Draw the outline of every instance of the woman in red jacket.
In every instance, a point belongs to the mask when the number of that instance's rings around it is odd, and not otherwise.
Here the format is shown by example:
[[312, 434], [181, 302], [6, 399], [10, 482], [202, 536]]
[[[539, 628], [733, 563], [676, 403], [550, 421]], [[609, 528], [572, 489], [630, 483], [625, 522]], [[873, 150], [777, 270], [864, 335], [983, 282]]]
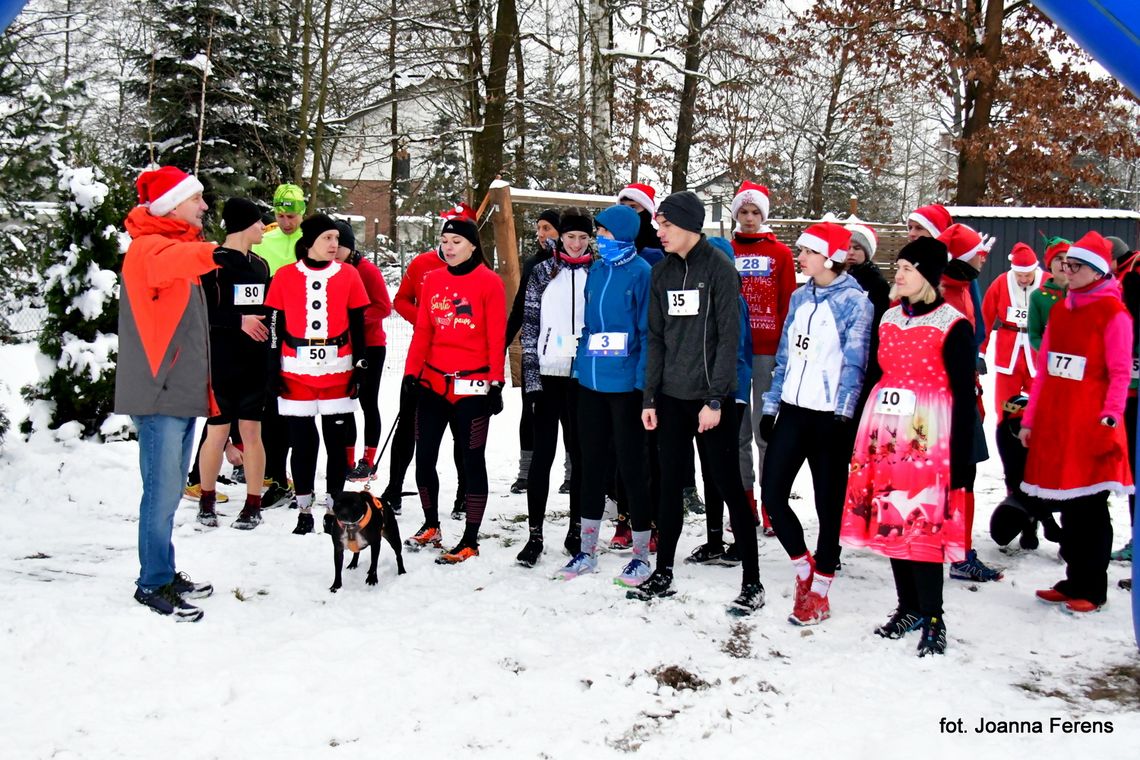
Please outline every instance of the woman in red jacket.
[[506, 317], [505, 287], [499, 277], [486, 265], [474, 217], [456, 215], [445, 222], [441, 232], [441, 251], [447, 266], [425, 276], [417, 319], [405, 366], [404, 388], [418, 394], [416, 414], [416, 479], [425, 515], [424, 526], [405, 542], [412, 549], [443, 544], [438, 511], [439, 481], [436, 466], [443, 430], [450, 426], [464, 456], [463, 467], [466, 478], [466, 527], [459, 544], [436, 559], [439, 564], [456, 564], [478, 555], [478, 532], [486, 505], [488, 488], [485, 454], [490, 416], [502, 411]]
[[1029, 448], [1022, 490], [1061, 515], [1061, 553], [1066, 563], [1066, 578], [1050, 588], [1035, 592], [1046, 603], [1063, 604], [1070, 613], [1094, 612], [1107, 601], [1107, 571], [1113, 535], [1108, 511], [1108, 493], [1127, 495], [1133, 492], [1123, 415], [1131, 373], [1132, 320], [1121, 298], [1120, 284], [1112, 277], [1112, 245], [1097, 233], [1091, 231], [1070, 246], [1064, 263], [1069, 275], [1069, 292], [1051, 312], [1037, 357], [1037, 371], [1021, 428], [1021, 442]]

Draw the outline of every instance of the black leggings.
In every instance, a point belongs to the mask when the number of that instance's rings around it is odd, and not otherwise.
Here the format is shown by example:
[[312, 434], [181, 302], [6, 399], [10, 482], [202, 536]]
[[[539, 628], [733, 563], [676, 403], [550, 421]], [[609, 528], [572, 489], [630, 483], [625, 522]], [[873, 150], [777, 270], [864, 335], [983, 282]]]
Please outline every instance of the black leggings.
[[[706, 534], [708, 543], [723, 542], [723, 523], [724, 501], [711, 478], [710, 473], [710, 466], [707, 460], [708, 454], [702, 438], [697, 436], [697, 452], [701, 465], [706, 513]], [[750, 416], [742, 413], [747, 410], [747, 405], [737, 403], [736, 408], [740, 418], [739, 431], [747, 430], [751, 434], [752, 425]], [[741, 476], [743, 484], [746, 475], [742, 471]], [[746, 488], [746, 496], [749, 489]]]
[[[368, 448], [377, 448], [381, 433], [381, 421], [378, 397], [386, 352], [386, 346], [371, 346], [366, 349], [366, 357], [368, 365], [360, 390], [359, 401], [364, 416], [364, 446]], [[346, 431], [346, 446], [355, 447], [357, 432], [355, 416], [351, 416], [349, 426]]]
[[799, 557], [807, 552], [802, 525], [788, 503], [794, 480], [806, 459], [812, 475], [819, 526], [815, 562], [820, 573], [833, 576], [839, 560], [839, 536], [851, 451], [847, 444], [849, 437], [848, 430], [855, 422], [837, 423], [833, 412], [806, 409], [789, 404], [781, 404], [776, 423], [766, 451], [761, 480], [761, 495], [773, 527], [781, 544], [790, 557]]
[[531, 531], [541, 533], [545, 516], [550, 484], [550, 474], [556, 453], [559, 425], [563, 428], [571, 464], [570, 527], [580, 526], [580, 485], [582, 469], [579, 460], [577, 404], [578, 382], [569, 378], [541, 375], [542, 390], [529, 394], [533, 401], [534, 439], [533, 455], [528, 478], [527, 498], [529, 527]]
[[582, 470], [592, 476], [581, 479], [581, 514], [584, 519], [602, 520], [608, 477], [603, 476], [615, 462], [621, 473], [624, 493], [632, 516], [632, 528], [636, 531], [649, 531], [652, 518], [645, 474], [645, 431], [641, 421], [642, 393], [638, 391], [622, 393], [602, 393], [579, 386], [577, 404], [578, 429]]
[[448, 399], [422, 387], [418, 392], [415, 422], [416, 480], [425, 516], [425, 526], [439, 527], [438, 504], [439, 479], [436, 469], [439, 449], [444, 431], [449, 425], [464, 460], [458, 470], [466, 474], [466, 525], [464, 540], [469, 543], [477, 543], [479, 529], [487, 503], [488, 487], [485, 453], [488, 432], [489, 416], [487, 396], [464, 397], [452, 404]]
[[[418, 400], [420, 394], [418, 389], [410, 391], [401, 386], [399, 413], [395, 429], [392, 435], [389, 482], [383, 494], [384, 498], [390, 502], [400, 502], [407, 470], [414, 456], [416, 448], [416, 421]], [[462, 503], [466, 492], [466, 478], [463, 465], [463, 454], [459, 445], [459, 437], [453, 433], [453, 455], [457, 476], [457, 486], [456, 503]]]
[[523, 394], [522, 410], [520, 415], [519, 432], [519, 438], [520, 450], [525, 451], [533, 451], [534, 443], [533, 405], [527, 394]]
[[924, 617], [942, 616], [944, 570], [942, 563], [892, 559], [890, 563], [894, 577], [899, 610], [914, 613]]
[[1066, 564], [1066, 579], [1057, 584], [1054, 588], [1070, 597], [1087, 600], [1099, 605], [1104, 604], [1107, 597], [1107, 573], [1112, 547], [1113, 534], [1108, 508], [1108, 491], [1069, 500], [1063, 502], [1045, 502], [1050, 505], [1060, 505], [1060, 521], [1061, 525], [1060, 550]]
[[[294, 478], [294, 486], [296, 494], [313, 494], [320, 439], [314, 417], [289, 416], [284, 418], [289, 430], [289, 442], [292, 448], [291, 465]], [[346, 429], [350, 414], [321, 415], [321, 425], [326, 452], [326, 492], [334, 498], [343, 492], [347, 469], [344, 454]]]
[[657, 402], [658, 442], [661, 480], [661, 497], [657, 519], [660, 532], [657, 565], [660, 569], [672, 570], [683, 521], [682, 493], [693, 467], [693, 437], [702, 437], [712, 481], [725, 500], [736, 535], [736, 543], [742, 566], [744, 583], [759, 583], [756, 531], [749, 503], [740, 476], [738, 450], [738, 412], [731, 397], [723, 398], [719, 424], [704, 433], [698, 433], [698, 415], [705, 402], [701, 400], [680, 400], [661, 393]]
[[[262, 440], [266, 458], [265, 478], [273, 481], [283, 487], [288, 486], [288, 478], [286, 466], [291, 439], [290, 418], [281, 416], [278, 410], [278, 400], [274, 394], [268, 398], [262, 421]], [[343, 446], [337, 453], [343, 459]]]
[[[1135, 470], [1137, 438], [1136, 434], [1138, 413], [1138, 396], [1129, 395], [1126, 400], [1124, 418], [1129, 456], [1129, 468], [1133, 475], [1134, 481], [1136, 476]], [[1135, 516], [1135, 493], [1131, 493], [1128, 497], [1130, 524], [1134, 524]]]

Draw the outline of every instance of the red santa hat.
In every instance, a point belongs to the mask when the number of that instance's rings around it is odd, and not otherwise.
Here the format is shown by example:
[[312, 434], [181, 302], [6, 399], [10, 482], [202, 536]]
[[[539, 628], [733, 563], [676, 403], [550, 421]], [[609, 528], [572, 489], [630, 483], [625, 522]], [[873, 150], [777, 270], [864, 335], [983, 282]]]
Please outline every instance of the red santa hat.
[[1089, 231], [1069, 247], [1066, 259], [1079, 261], [1096, 269], [1102, 276], [1113, 271], [1113, 249], [1111, 243], [1095, 231]]
[[847, 250], [851, 237], [851, 232], [840, 225], [830, 222], [821, 222], [812, 225], [805, 229], [796, 242], [797, 247], [804, 247], [828, 258], [827, 265], [829, 269], [833, 263], [843, 263], [847, 255]]
[[947, 210], [940, 204], [932, 204], [915, 209], [908, 217], [906, 221], [914, 221], [928, 231], [932, 237], [938, 237], [953, 224], [953, 219]]
[[861, 222], [847, 224], [844, 228], [851, 232], [851, 242], [859, 244], [866, 252], [868, 259], [873, 257], [877, 249], [878, 240], [875, 231], [869, 226]]
[[767, 221], [769, 216], [769, 192], [767, 187], [750, 181], [745, 180], [742, 184], [733, 199], [731, 206], [731, 216], [735, 220], [741, 207], [746, 204], [756, 205], [760, 212], [762, 221]]
[[963, 224], [951, 224], [937, 238], [946, 245], [951, 259], [957, 259], [963, 261], [969, 261], [979, 254], [988, 250], [982, 237], [979, 233], [968, 226]]
[[449, 220], [461, 220], [473, 223], [477, 223], [476, 213], [467, 203], [459, 202], [453, 207], [440, 212], [439, 216], [446, 221]]
[[158, 217], [166, 216], [184, 201], [203, 191], [203, 185], [193, 176], [173, 166], [164, 166], [155, 170], [145, 171], [138, 178], [136, 184], [140, 205], [147, 207], [151, 215]]
[[1011, 266], [1012, 271], [1024, 273], [1032, 272], [1038, 269], [1039, 265], [1037, 257], [1031, 247], [1023, 243], [1016, 243], [1008, 256]]
[[639, 183], [632, 183], [625, 186], [617, 195], [617, 201], [620, 203], [623, 199], [627, 199], [636, 202], [644, 209], [650, 212], [651, 216], [656, 215], [657, 207], [655, 200], [655, 191], [651, 186]]

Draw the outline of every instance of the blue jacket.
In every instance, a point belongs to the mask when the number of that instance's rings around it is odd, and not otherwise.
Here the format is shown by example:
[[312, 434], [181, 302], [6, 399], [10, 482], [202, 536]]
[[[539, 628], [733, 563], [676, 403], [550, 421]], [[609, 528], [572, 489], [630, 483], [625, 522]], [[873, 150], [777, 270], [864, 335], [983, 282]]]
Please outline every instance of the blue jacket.
[[[614, 393], [644, 390], [646, 363], [648, 352], [648, 314], [651, 268], [645, 260], [635, 254], [615, 264], [610, 264], [601, 259], [597, 260], [590, 269], [585, 288], [585, 319], [575, 363], [577, 377], [581, 385], [597, 392]], [[590, 356], [590, 336], [602, 333], [625, 333], [627, 356]]]
[[753, 348], [748, 307], [745, 298], [740, 296], [741, 329], [737, 361], [737, 387], [735, 398], [738, 403], [750, 404], [751, 398]]
[[763, 395], [763, 415], [775, 415], [781, 402], [819, 411], [827, 411], [849, 419], [853, 417], [865, 376], [873, 315], [873, 309], [862, 288], [849, 274], [843, 273], [827, 287], [819, 287], [811, 279], [792, 294], [776, 358], [776, 366], [770, 390]]

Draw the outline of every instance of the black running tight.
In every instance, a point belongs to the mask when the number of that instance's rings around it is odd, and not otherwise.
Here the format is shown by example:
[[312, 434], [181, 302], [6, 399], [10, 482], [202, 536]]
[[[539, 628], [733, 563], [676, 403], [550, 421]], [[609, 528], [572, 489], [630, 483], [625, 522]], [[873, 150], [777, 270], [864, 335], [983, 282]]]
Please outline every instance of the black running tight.
[[895, 583], [898, 600], [898, 607], [900, 611], [915, 613], [922, 617], [939, 616], [943, 615], [943, 583], [944, 569], [942, 563], [892, 559], [890, 561]]
[[601, 520], [604, 514], [605, 494], [608, 478], [603, 476], [615, 461], [620, 472], [635, 531], [649, 531], [652, 518], [649, 501], [645, 468], [645, 431], [640, 418], [643, 394], [639, 391], [623, 393], [601, 393], [579, 386], [577, 405], [580, 457], [583, 472], [590, 476], [581, 479], [581, 512], [584, 519]]
[[464, 397], [453, 403], [426, 388], [418, 390], [418, 398], [415, 423], [416, 480], [425, 516], [425, 525], [439, 527], [438, 495], [439, 480], [436, 468], [439, 450], [444, 430], [450, 426], [463, 458], [461, 470], [466, 474], [466, 524], [464, 542], [477, 543], [479, 529], [487, 503], [488, 485], [485, 455], [490, 415], [486, 396]]
[[[314, 493], [315, 477], [320, 440], [314, 417], [285, 416], [280, 418], [288, 423], [289, 443], [292, 449], [291, 462], [295, 492], [300, 495]], [[351, 415], [346, 414], [321, 415], [321, 425], [326, 452], [326, 492], [334, 498], [343, 491], [347, 470], [344, 454], [346, 424]]]
[[559, 425], [564, 428], [571, 465], [570, 527], [580, 524], [580, 485], [582, 470], [579, 460], [577, 405], [578, 382], [569, 378], [541, 375], [542, 390], [529, 394], [533, 400], [534, 442], [533, 456], [529, 473], [527, 494], [529, 526], [531, 530], [541, 532], [545, 515], [550, 485], [550, 473], [555, 458]]
[[[392, 435], [389, 480], [383, 495], [391, 501], [399, 501], [403, 490], [407, 470], [415, 454], [416, 444], [416, 426], [417, 404], [421, 392], [419, 388], [410, 390], [401, 387], [399, 413]], [[463, 501], [466, 490], [466, 480], [463, 465], [463, 455], [459, 445], [459, 440], [453, 430], [453, 458], [457, 474], [457, 485], [456, 503]]]

